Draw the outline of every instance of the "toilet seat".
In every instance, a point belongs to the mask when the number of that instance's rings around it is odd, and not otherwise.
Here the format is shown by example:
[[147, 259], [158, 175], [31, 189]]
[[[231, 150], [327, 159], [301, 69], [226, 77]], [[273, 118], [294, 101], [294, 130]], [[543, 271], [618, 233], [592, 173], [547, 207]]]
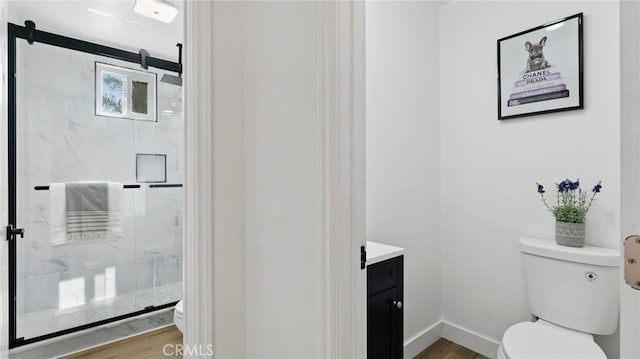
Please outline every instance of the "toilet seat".
[[606, 359], [606, 356], [600, 347], [593, 341], [593, 337], [589, 334], [579, 332], [560, 327], [542, 320], [535, 322], [521, 322], [510, 327], [504, 334], [501, 346], [503, 352], [508, 359], [531, 359], [552, 358], [575, 359]]
[[180, 332], [184, 332], [183, 329], [184, 322], [183, 305], [183, 300], [180, 300], [176, 305], [174, 311], [174, 323]]

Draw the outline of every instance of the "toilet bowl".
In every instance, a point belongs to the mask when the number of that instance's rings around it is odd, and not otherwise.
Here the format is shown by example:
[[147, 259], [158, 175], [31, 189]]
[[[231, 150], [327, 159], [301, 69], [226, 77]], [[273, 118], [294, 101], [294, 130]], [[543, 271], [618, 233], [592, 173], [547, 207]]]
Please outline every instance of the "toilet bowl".
[[[577, 248], [561, 246], [552, 240], [520, 238], [519, 243], [522, 257], [524, 280], [529, 310], [538, 320], [534, 322], [521, 322], [513, 325], [505, 331], [497, 353], [498, 359], [538, 359], [547, 358], [578, 359], [606, 359], [605, 352], [593, 341], [593, 334], [604, 335], [611, 335], [617, 330], [619, 313], [619, 290], [618, 286], [621, 258], [618, 250], [607, 248], [588, 246]], [[590, 298], [599, 298], [596, 300], [586, 300]]]
[[176, 305], [174, 311], [174, 323], [180, 332], [184, 333], [184, 319], [183, 304], [183, 300], [180, 300]]
[[564, 328], [542, 320], [534, 322], [523, 322], [513, 325], [505, 332], [497, 354], [498, 359], [528, 359], [551, 358], [576, 359], [606, 359], [606, 355], [594, 341], [592, 335]]

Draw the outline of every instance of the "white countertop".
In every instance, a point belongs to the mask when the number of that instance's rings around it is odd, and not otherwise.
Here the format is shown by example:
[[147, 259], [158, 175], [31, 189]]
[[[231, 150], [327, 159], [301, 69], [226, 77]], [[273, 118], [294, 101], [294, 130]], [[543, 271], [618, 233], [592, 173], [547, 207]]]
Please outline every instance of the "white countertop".
[[404, 249], [402, 248], [389, 245], [378, 242], [368, 241], [366, 243], [366, 264], [371, 265], [395, 257], [399, 256], [404, 254]]

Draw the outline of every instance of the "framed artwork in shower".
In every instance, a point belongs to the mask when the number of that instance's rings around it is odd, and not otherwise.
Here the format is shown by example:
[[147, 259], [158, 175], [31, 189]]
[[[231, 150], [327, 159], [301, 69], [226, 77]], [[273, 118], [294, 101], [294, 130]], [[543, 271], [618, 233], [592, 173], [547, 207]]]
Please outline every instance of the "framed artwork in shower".
[[114, 117], [153, 122], [157, 121], [156, 113], [157, 105], [157, 74], [149, 72], [117, 66], [99, 62], [95, 62], [95, 114], [99, 116]]
[[497, 40], [498, 70], [498, 120], [585, 108], [584, 107], [583, 92], [583, 14], [579, 13]]

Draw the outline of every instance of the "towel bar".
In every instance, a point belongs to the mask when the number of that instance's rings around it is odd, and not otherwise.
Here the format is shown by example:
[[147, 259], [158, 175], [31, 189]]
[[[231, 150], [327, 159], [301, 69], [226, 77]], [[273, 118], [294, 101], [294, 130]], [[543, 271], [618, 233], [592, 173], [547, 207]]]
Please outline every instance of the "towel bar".
[[[149, 188], [180, 188], [184, 186], [181, 184], [151, 184], [150, 183]], [[136, 184], [134, 185], [124, 185], [123, 188], [129, 188], [127, 189], [136, 188], [141, 188], [141, 185]], [[35, 185], [34, 190], [49, 190], [49, 186], [36, 186]]]
[[[35, 185], [34, 190], [40, 191], [38, 190], [49, 190], [49, 186], [36, 186]], [[123, 188], [127, 189], [128, 188], [140, 188], [141, 186], [137, 184], [135, 185], [123, 185]]]

